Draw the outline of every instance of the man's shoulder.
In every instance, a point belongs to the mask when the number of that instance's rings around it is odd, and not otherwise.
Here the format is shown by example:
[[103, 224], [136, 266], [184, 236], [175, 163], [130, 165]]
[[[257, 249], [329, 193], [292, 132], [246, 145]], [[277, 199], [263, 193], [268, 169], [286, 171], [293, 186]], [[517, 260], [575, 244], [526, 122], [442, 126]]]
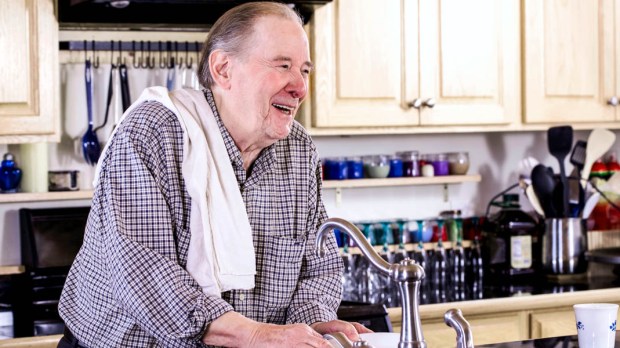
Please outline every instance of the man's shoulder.
[[171, 124], [178, 124], [178, 120], [173, 111], [169, 109], [161, 103], [157, 101], [145, 101], [139, 105], [127, 115], [125, 120], [121, 123], [121, 127], [127, 130], [136, 129], [140, 129], [144, 130], [149, 129], [156, 130]]

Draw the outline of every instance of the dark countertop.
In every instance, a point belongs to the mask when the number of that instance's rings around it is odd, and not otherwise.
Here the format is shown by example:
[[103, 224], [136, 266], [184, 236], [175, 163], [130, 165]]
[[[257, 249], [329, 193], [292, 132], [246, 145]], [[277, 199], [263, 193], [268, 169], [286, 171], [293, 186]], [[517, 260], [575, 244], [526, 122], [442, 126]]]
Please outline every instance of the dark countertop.
[[[537, 339], [524, 341], [510, 342], [477, 346], [481, 348], [579, 348], [577, 336], [564, 336], [562, 337], [557, 337], [541, 339]], [[620, 331], [616, 331], [615, 347], [620, 347]]]
[[527, 295], [551, 294], [591, 290], [606, 289], [620, 287], [620, 277], [612, 276], [587, 277], [562, 278], [541, 276], [515, 281], [507, 279], [501, 280], [485, 280], [481, 285], [469, 284], [463, 288], [455, 287], [447, 287], [446, 290], [441, 292], [428, 287], [421, 289], [420, 296], [420, 300], [421, 304], [431, 304], [473, 300], [502, 298]]

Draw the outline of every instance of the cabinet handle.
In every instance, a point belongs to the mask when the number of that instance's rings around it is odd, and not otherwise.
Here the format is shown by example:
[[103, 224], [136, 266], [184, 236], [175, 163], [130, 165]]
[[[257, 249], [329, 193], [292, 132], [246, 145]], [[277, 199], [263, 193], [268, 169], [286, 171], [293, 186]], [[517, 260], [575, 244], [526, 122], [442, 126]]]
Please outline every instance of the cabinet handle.
[[412, 107], [418, 109], [422, 106], [422, 100], [418, 98], [417, 98], [407, 104], [410, 108]]
[[619, 100], [616, 96], [612, 96], [614, 97], [609, 98], [607, 102], [607, 104], [613, 106], [617, 106], [619, 104]]
[[430, 107], [428, 108], [433, 108], [435, 106], [436, 102], [434, 98], [429, 98], [423, 102], [423, 106]]

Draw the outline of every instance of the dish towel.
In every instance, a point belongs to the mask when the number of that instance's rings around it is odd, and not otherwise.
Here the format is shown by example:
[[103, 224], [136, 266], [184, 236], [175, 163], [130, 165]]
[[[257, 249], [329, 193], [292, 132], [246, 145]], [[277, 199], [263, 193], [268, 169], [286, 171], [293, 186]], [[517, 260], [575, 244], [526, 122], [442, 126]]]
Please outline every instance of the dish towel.
[[[206, 294], [220, 297], [222, 292], [234, 289], [250, 289], [254, 287], [254, 277], [256, 273], [255, 257], [251, 229], [246, 210], [227, 151], [212, 110], [201, 91], [182, 89], [169, 93], [165, 87], [150, 87], [145, 89], [141, 96], [124, 114], [119, 124], [139, 105], [146, 101], [158, 101], [176, 115], [183, 129], [183, 151], [182, 172], [191, 201], [190, 224], [191, 237], [188, 254], [187, 270], [198, 283]], [[97, 164], [94, 185], [98, 184], [101, 161]], [[103, 151], [102, 158], [107, 150], [109, 141]]]

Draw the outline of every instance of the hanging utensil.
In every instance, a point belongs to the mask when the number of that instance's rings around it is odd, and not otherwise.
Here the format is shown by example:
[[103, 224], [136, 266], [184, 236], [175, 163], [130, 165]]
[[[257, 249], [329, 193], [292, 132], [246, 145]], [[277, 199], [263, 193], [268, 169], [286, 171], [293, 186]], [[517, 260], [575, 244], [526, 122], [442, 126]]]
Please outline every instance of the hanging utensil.
[[609, 150], [615, 141], [615, 134], [606, 129], [597, 128], [597, 129], [592, 130], [588, 138], [584, 166], [581, 176], [582, 180], [582, 187], [586, 188], [587, 181], [589, 177], [592, 166], [595, 161], [602, 156]]
[[87, 107], [88, 127], [82, 138], [82, 146], [84, 158], [89, 165], [96, 165], [100, 155], [101, 149], [96, 134], [93, 129], [92, 93], [92, 76], [91, 63], [89, 59], [86, 59], [85, 66], [85, 81], [86, 87]]
[[121, 63], [119, 67], [119, 71], [121, 91], [122, 105], [123, 112], [127, 110], [131, 104], [131, 100], [129, 88], [128, 75], [127, 67], [125, 63]]
[[544, 212], [544, 216], [548, 218], [557, 217], [557, 212], [553, 202], [553, 195], [556, 184], [553, 174], [549, 171], [547, 167], [541, 164], [538, 164], [533, 168], [531, 176], [533, 189]]
[[571, 213], [570, 217], [576, 217], [580, 216], [584, 203], [584, 188], [580, 185], [581, 173], [583, 169], [586, 155], [587, 142], [583, 140], [577, 140], [573, 148], [570, 158], [570, 163], [574, 166], [569, 178], [569, 204]]
[[561, 204], [560, 205], [562, 214], [561, 217], [569, 217], [569, 186], [567, 180], [564, 163], [566, 157], [571, 151], [573, 139], [573, 130], [571, 126], [556, 126], [548, 129], [547, 136], [548, 146], [549, 152], [559, 161], [560, 177], [560, 182], [562, 186]]

